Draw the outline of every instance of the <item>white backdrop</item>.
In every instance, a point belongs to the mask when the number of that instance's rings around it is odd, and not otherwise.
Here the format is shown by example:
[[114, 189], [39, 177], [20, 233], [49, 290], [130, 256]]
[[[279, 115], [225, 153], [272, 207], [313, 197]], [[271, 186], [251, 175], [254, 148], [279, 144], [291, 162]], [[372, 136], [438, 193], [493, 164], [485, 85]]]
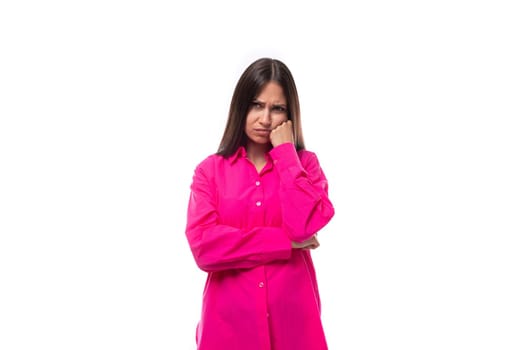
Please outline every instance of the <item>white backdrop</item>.
[[244, 68], [256, 58], [267, 56], [282, 59], [293, 72], [301, 98], [306, 146], [316, 152], [326, 173], [337, 215], [320, 235], [321, 247], [313, 253], [318, 272], [326, 332], [331, 350], [400, 349], [521, 349], [525, 349], [525, 222], [524, 109], [525, 85], [525, 14], [516, 1], [376, 1], [307, 3], [224, 1], [179, 2], [163, 1], [51, 1], [3, 1], [0, 11], [0, 349], [182, 349], [193, 349], [205, 274], [196, 268], [184, 234], [186, 207], [193, 167], [218, 146], [234, 86]]

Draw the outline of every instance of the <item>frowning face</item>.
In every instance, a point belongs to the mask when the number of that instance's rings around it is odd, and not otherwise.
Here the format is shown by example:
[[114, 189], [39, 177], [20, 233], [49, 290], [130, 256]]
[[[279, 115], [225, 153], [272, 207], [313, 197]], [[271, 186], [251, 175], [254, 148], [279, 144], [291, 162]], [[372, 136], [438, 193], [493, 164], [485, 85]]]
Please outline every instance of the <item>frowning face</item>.
[[270, 81], [263, 88], [260, 93], [252, 102], [247, 114], [245, 126], [245, 132], [248, 138], [248, 143], [257, 144], [261, 145], [270, 143], [270, 132], [288, 119], [287, 102], [281, 86], [274, 81]]

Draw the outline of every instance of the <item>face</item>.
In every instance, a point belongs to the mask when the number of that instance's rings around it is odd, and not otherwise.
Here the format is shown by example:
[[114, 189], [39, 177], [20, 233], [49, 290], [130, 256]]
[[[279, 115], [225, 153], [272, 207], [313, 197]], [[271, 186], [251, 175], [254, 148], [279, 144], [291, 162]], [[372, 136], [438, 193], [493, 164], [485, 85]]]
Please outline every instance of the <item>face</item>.
[[261, 145], [269, 144], [270, 140], [269, 135], [272, 130], [287, 120], [287, 102], [282, 88], [278, 83], [271, 81], [264, 86], [260, 93], [252, 102], [246, 118], [245, 128], [245, 132], [248, 138], [248, 142]]

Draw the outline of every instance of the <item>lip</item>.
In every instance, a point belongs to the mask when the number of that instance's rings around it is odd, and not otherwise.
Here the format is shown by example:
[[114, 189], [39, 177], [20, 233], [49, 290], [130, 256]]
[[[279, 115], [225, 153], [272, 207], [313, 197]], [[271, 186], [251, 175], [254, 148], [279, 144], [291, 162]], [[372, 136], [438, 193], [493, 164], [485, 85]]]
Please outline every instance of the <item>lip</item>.
[[254, 130], [256, 133], [263, 134], [268, 134], [272, 131], [268, 129], [256, 129]]

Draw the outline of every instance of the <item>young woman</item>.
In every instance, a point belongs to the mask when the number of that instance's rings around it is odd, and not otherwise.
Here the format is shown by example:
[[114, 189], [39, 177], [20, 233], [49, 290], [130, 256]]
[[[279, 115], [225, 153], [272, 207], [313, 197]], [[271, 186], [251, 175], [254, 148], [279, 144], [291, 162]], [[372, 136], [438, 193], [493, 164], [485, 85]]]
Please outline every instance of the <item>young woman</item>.
[[227, 123], [218, 151], [200, 162], [195, 169], [188, 206], [186, 235], [197, 265], [208, 274], [203, 296], [202, 313], [197, 329], [197, 349], [203, 350], [325, 350], [327, 346], [321, 320], [320, 300], [314, 267], [310, 252], [319, 246], [317, 234], [333, 217], [334, 209], [328, 195], [328, 184], [315, 153], [305, 149], [301, 125], [299, 100], [294, 80], [288, 67], [278, 59], [261, 58], [249, 65], [240, 77], [233, 94]]

